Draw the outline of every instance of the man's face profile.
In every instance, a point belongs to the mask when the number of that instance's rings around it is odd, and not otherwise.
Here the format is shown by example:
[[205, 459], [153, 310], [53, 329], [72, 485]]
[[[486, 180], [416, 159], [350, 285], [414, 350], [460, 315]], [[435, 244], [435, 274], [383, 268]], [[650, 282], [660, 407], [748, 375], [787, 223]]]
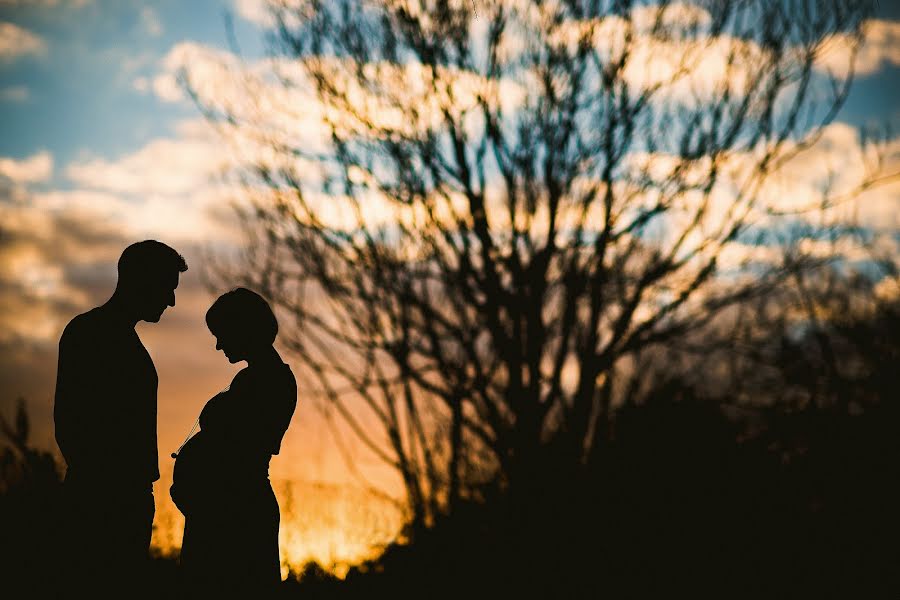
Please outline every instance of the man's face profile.
[[147, 279], [140, 292], [141, 320], [153, 323], [158, 322], [166, 308], [175, 306], [175, 290], [179, 283], [179, 276], [178, 271]]

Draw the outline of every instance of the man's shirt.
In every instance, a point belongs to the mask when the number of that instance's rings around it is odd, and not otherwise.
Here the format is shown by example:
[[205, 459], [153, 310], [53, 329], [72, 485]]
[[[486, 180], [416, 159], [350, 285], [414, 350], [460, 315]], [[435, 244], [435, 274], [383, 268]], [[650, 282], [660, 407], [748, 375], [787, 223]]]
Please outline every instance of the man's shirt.
[[159, 478], [157, 440], [157, 373], [151, 358], [130, 323], [112, 308], [103, 306], [75, 317], [66, 327], [60, 340], [58, 370], [54, 411], [57, 443], [68, 465], [67, 478], [107, 484], [145, 486]]

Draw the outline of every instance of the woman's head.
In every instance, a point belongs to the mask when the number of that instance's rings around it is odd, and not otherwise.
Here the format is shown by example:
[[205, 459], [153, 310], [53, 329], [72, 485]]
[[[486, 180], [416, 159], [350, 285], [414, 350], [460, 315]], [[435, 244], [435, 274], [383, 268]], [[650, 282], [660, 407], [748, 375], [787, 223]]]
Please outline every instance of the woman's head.
[[278, 326], [275, 316], [266, 300], [256, 293], [245, 288], [237, 288], [222, 295], [215, 301], [206, 314], [206, 320], [209, 330], [217, 339], [216, 348], [222, 350], [232, 364], [246, 359], [254, 353], [271, 346], [276, 338]]

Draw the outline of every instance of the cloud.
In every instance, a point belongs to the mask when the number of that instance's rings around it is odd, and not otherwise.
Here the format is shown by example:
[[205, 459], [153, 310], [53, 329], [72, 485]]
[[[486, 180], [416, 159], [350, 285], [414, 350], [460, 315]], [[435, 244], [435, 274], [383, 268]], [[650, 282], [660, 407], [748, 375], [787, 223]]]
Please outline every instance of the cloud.
[[0, 344], [43, 345], [54, 340], [64, 324], [61, 320], [76, 307], [98, 299], [100, 282], [109, 282], [109, 269], [100, 268], [111, 252], [121, 251], [122, 237], [110, 223], [76, 207], [53, 207], [29, 197], [27, 203], [0, 201], [0, 285], [3, 309], [0, 318]]
[[151, 84], [149, 77], [141, 76], [134, 79], [132, 83], [132, 88], [141, 93], [146, 93], [150, 90]]
[[21, 7], [32, 6], [51, 8], [63, 5], [69, 6], [75, 8], [81, 8], [91, 4], [94, 0], [0, 0], [0, 7], [5, 6]]
[[[592, 20], [568, 20], [553, 28], [553, 42], [573, 47], [588, 38], [603, 57], [628, 56], [621, 76], [632, 91], [663, 86], [651, 101], [665, 110], [696, 105], [722, 95], [725, 88], [732, 97], [743, 95], [754, 82], [759, 69], [773, 58], [752, 41], [728, 35], [709, 36], [713, 21], [708, 11], [692, 3], [674, 2], [662, 9], [654, 6], [633, 7], [629, 19], [614, 15]], [[140, 78], [133, 83], [136, 90], [153, 93], [168, 103], [188, 100], [180, 83], [185, 78], [203, 103], [236, 116], [242, 122], [265, 132], [271, 142], [294, 141], [294, 148], [318, 144], [329, 135], [319, 127], [323, 110], [296, 60], [276, 58], [244, 63], [230, 53], [188, 41], [174, 46], [162, 61], [160, 73], [151, 80]], [[427, 83], [427, 70], [416, 64], [369, 63], [362, 68], [378, 73], [384, 84], [379, 93], [361, 88], [352, 77], [343, 77], [353, 68], [335, 59], [324, 58], [322, 67], [335, 73], [332, 83], [345, 90], [355, 109], [367, 120], [387, 129], [426, 129], [443, 119], [441, 102], [450, 105], [451, 114], [475, 107], [479, 97], [496, 98], [505, 113], [511, 114], [529, 98], [529, 90], [542, 87], [538, 74], [511, 67], [506, 77], [488, 80], [475, 73], [451, 68], [440, 69], [440, 76], [452, 92], [452, 102], [431, 91]], [[505, 33], [500, 61], [513, 66], [546, 26], [546, 9], [529, 1], [509, 0], [520, 20]], [[235, 0], [236, 11], [249, 21], [263, 25], [271, 22], [270, 7], [281, 4], [270, 0]], [[874, 22], [868, 30], [879, 56], [893, 46], [893, 52], [900, 52], [886, 22]], [[786, 63], [803, 58], [800, 49], [788, 48], [778, 61]], [[487, 20], [473, 22], [474, 36], [487, 35]], [[352, 127], [352, 120], [329, 114], [341, 126]], [[415, 116], [391, 104], [417, 107]], [[816, 77], [812, 89], [820, 90], [823, 76]], [[655, 29], [657, 18], [664, 24], [665, 35]], [[289, 89], [279, 83], [280, 77], [292, 81]], [[845, 60], [847, 51], [828, 52]], [[790, 91], [780, 97], [779, 106], [788, 100]], [[303, 131], [302, 144], [297, 144], [297, 132]], [[479, 111], [469, 110], [471, 121]], [[836, 75], [846, 76], [846, 67]], [[864, 56], [861, 63], [872, 62]]]
[[173, 46], [161, 61], [159, 73], [152, 79], [152, 89], [159, 98], [167, 102], [176, 102], [188, 99], [179, 82], [179, 76], [189, 71], [193, 85], [201, 85], [200, 92], [205, 95], [210, 94], [224, 97], [233, 95], [235, 81], [234, 74], [239, 65], [237, 57], [229, 52], [194, 42], [182, 42]]
[[[309, 85], [305, 83], [300, 65], [293, 61], [273, 58], [244, 62], [231, 53], [192, 42], [185, 42], [174, 45], [160, 62], [160, 70], [152, 79], [139, 78], [132, 83], [138, 91], [146, 92], [152, 89], [164, 101], [187, 101], [179, 80], [182, 76], [201, 104], [214, 110], [234, 114], [238, 123], [217, 123], [218, 135], [212, 142], [220, 152], [227, 150], [229, 154], [228, 167], [261, 162], [274, 166], [285, 163], [286, 154], [273, 149], [286, 146], [303, 149], [307, 153], [325, 152], [330, 133], [324, 122], [320, 103]], [[302, 166], [302, 160], [288, 159], [292, 166]], [[280, 81], [291, 81], [292, 85], [282, 85]], [[210, 131], [209, 125], [203, 125], [207, 135]], [[186, 128], [182, 133], [189, 134]]]
[[[132, 242], [149, 237], [172, 243], [166, 231], [158, 228], [152, 235], [141, 235], [121, 223], [120, 214], [127, 209], [127, 202], [112, 195], [82, 191], [55, 192], [36, 194], [26, 190], [14, 197], [0, 188], [0, 307], [0, 388], [7, 392], [4, 402], [23, 394], [34, 409], [36, 441], [47, 447], [54, 447], [52, 432], [52, 397], [56, 363], [56, 345], [63, 328], [73, 316], [103, 303], [115, 289], [117, 260], [123, 249]], [[174, 243], [175, 247], [186, 256], [191, 270], [183, 276], [177, 295], [178, 310], [170, 309], [160, 325], [162, 336], [147, 343], [166, 379], [161, 384], [161, 400], [201, 400], [227, 377], [218, 367], [218, 358], [210, 346], [202, 318], [209, 301], [208, 293], [200, 283], [201, 264], [194, 244]], [[181, 428], [166, 430], [164, 422], [160, 432], [168, 448], [181, 433]], [[178, 366], [168, 360], [174, 347]], [[192, 357], [191, 351], [207, 350]]]
[[185, 95], [178, 82], [176, 74], [165, 74], [154, 77], [151, 86], [156, 96], [166, 102], [174, 103], [184, 99]]
[[11, 159], [13, 158], [0, 157], [0, 176], [9, 180], [15, 183], [28, 183], [44, 181], [51, 177], [53, 170], [53, 157], [48, 151], [42, 151], [28, 158], [21, 160]]
[[163, 34], [164, 28], [157, 13], [152, 7], [146, 6], [141, 9], [139, 18], [141, 27], [146, 33], [152, 37], [158, 37]]
[[[183, 73], [203, 104], [235, 116], [238, 126], [222, 123], [226, 143], [233, 143], [244, 165], [290, 166], [305, 180], [315, 171], [315, 165], [306, 167], [287, 153], [274, 150], [278, 145], [310, 152], [327, 152], [328, 131], [321, 126], [325, 113], [297, 61], [272, 58], [244, 64], [227, 52], [186, 42], [173, 48], [162, 62], [163, 71], [156, 80], [174, 82], [177, 73]], [[716, 37], [707, 45], [655, 40], [643, 34], [636, 36], [624, 77], [635, 89], [672, 78], [681, 57], [694, 56], [697, 60], [686, 60], [693, 72], [682, 80], [684, 90], [675, 85], [673, 102], [679, 103], [677, 96], [710, 93], [727, 77], [733, 93], [739, 93], [758, 63], [760, 50], [754, 44], [734, 38]], [[826, 128], [821, 141], [814, 149], [800, 154], [758, 194], [760, 205], [784, 211], [813, 204], [820, 195], [822, 182], [830, 174], [822, 168], [840, 166], [834, 191], [848, 190], [865, 175], [865, 160], [857, 131], [846, 124], [836, 123]], [[340, 76], [352, 67], [335, 60], [323, 60], [324, 67], [335, 70], [335, 85], [344, 86], [355, 108], [367, 120], [388, 129], [441, 127], [437, 94], [429, 91], [423, 71], [416, 65], [367, 64], [362, 67], [385, 78], [381, 96], [360, 88], [353, 77]], [[528, 93], [527, 74], [516, 80], [485, 82], [473, 73], [444, 70], [440, 75], [452, 84], [454, 104], [450, 111], [474, 105], [478, 93], [490, 93], [490, 84], [506, 114], [513, 114]], [[896, 193], [889, 187], [867, 192], [863, 209], [856, 215], [864, 225], [896, 223]], [[307, 192], [306, 199], [317, 208], [317, 215], [333, 226], [356, 226], [350, 205], [343, 198]], [[709, 20], [707, 13], [672, 4], [665, 17], [673, 27], [705, 27]], [[374, 195], [363, 202], [364, 221], [377, 224], [400, 217]], [[607, 18], [588, 33], [614, 53], [622, 33], [608, 28], [617, 18]], [[721, 219], [732, 200], [734, 187], [724, 184], [715, 189], [714, 207], [707, 215], [710, 220]], [[728, 168], [740, 179], [748, 165], [756, 164], [755, 150], [730, 156]], [[397, 98], [400, 105], [417, 107], [417, 118], [397, 112], [383, 97]], [[674, 157], [654, 156], [654, 165], [672, 166], [682, 161]], [[352, 119], [344, 120], [332, 112], [327, 115], [339, 127], [354, 127]], [[637, 14], [634, 22], [649, 30], [649, 16]], [[561, 27], [565, 40], [577, 33]], [[687, 211], [694, 200], [683, 198]], [[660, 56], [669, 56], [671, 61], [659, 61]]]
[[862, 73], [869, 73], [879, 68], [883, 65], [900, 65], [900, 21], [875, 20], [867, 21], [865, 32], [865, 41], [861, 50], [857, 70]]
[[[847, 197], [868, 177], [875, 175], [873, 168], [879, 161], [873, 154], [875, 149], [864, 146], [858, 128], [846, 123], [835, 122], [822, 129], [820, 138], [811, 148], [798, 154], [769, 179], [768, 184], [758, 192], [763, 205], [782, 210], [796, 210], [817, 205], [821, 200], [826, 184], [828, 194], [833, 198]], [[900, 231], [900, 183], [894, 182], [867, 190], [857, 200], [828, 209], [827, 214], [833, 218], [840, 217], [845, 220], [854, 219], [862, 226], [883, 231]], [[881, 144], [879, 174], [884, 175], [900, 172], [900, 136]]]
[[[117, 215], [130, 204], [112, 194], [84, 191], [57, 191], [13, 199], [0, 190], [0, 324], [0, 387], [7, 395], [0, 399], [0, 407], [7, 415], [16, 396], [25, 396], [33, 422], [33, 440], [42, 447], [55, 449], [52, 421], [53, 389], [56, 373], [56, 346], [64, 325], [75, 315], [103, 303], [115, 289], [116, 262], [124, 247], [142, 237], [123, 227]], [[181, 276], [174, 308], [168, 309], [159, 324], [139, 324], [137, 330], [159, 373], [159, 442], [162, 479], [156, 486], [159, 499], [154, 531], [154, 543], [168, 549], [178, 549], [181, 537], [181, 519], [165, 492], [171, 482], [171, 461], [167, 460], [168, 452], [177, 448], [207, 399], [225, 386], [240, 366], [230, 365], [215, 349], [215, 340], [206, 327], [203, 317], [213, 298], [202, 283], [203, 257], [196, 243], [171, 241], [171, 221], [151, 236], [173, 245], [187, 260], [190, 269]], [[318, 486], [300, 495], [282, 493], [287, 479], [351, 480], [339, 453], [328, 436], [312, 403], [302, 402], [282, 445], [281, 456], [273, 460], [272, 473], [285, 514], [282, 525], [286, 535], [282, 555], [297, 569], [308, 560], [358, 560], [363, 548], [336, 549], [325, 542], [358, 539], [366, 524], [353, 519], [361, 511], [351, 510], [332, 494], [323, 497]], [[305, 517], [312, 509], [316, 515], [344, 515], [336, 526], [310, 528]], [[399, 515], [390, 514], [387, 542], [403, 523]], [[189, 124], [182, 128], [187, 131], [198, 128]], [[299, 498], [303, 504], [291, 504]]]
[[69, 191], [55, 190], [38, 195], [39, 200], [49, 206], [68, 205], [98, 209], [130, 235], [148, 237], [164, 234], [179, 240], [208, 240], [235, 239], [234, 225], [229, 202], [235, 191], [227, 176], [234, 163], [228, 149], [205, 121], [198, 119], [179, 122], [174, 136], [154, 139], [132, 153], [112, 158], [89, 157], [75, 161], [66, 167], [65, 174], [79, 189]]
[[265, 28], [273, 27], [276, 21], [271, 11], [272, 3], [268, 0], [234, 0], [234, 7], [238, 15], [247, 21]]
[[27, 30], [12, 23], [4, 22], [0, 22], [0, 61], [11, 61], [27, 55], [42, 55], [46, 53], [47, 47], [46, 42], [37, 35]]
[[[892, 21], [872, 19], [866, 22], [864, 28], [864, 40], [856, 57], [855, 72], [861, 76], [871, 75], [884, 67], [900, 65], [900, 21]], [[827, 43], [817, 60], [817, 68], [821, 70], [829, 70], [836, 73], [843, 73], [847, 71], [853, 42], [852, 38], [842, 34], [837, 34]]]
[[[859, 191], [862, 182], [876, 175], [872, 166], [878, 163], [871, 148], [865, 146], [857, 128], [847, 123], [835, 122], [823, 128], [817, 142], [785, 163], [752, 194], [753, 205], [744, 223], [753, 227], [743, 239], [729, 245], [719, 257], [718, 266], [725, 270], [738, 270], [749, 263], [770, 264], [779, 262], [783, 253], [782, 244], [793, 244], [795, 250], [810, 256], [839, 258], [852, 262], [865, 260], [873, 251], [883, 256], [900, 256], [900, 181]], [[735, 205], [735, 189], [740, 188], [759, 160], [752, 149], [722, 157], [717, 184], [712, 191], [700, 225], [713, 231], [727, 211]], [[624, 159], [638, 172], [645, 173], [660, 185], [683, 163], [677, 156], [661, 153], [633, 153]], [[660, 218], [661, 229], [672, 236], [681, 232], [680, 210], [689, 218], [703, 196], [686, 191], [675, 199], [676, 210]], [[900, 136], [884, 143], [880, 149], [882, 174], [897, 173], [900, 169]], [[697, 163], [697, 175], [705, 181], [709, 166]], [[829, 198], [841, 198], [845, 200], [821, 208], [826, 192]], [[817, 232], [832, 231], [837, 239], [820, 239]], [[703, 242], [700, 237], [688, 239], [687, 247], [692, 248]], [[642, 200], [639, 195], [630, 211], [637, 212]], [[798, 141], [787, 143], [786, 152], [791, 153]], [[690, 181], [694, 173], [690, 168], [683, 178]], [[756, 234], [764, 236], [758, 241], [750, 241]]]
[[[639, 6], [632, 11], [633, 36], [625, 35], [630, 26], [623, 17], [611, 16], [595, 20], [569, 20], [554, 29], [554, 43], [575, 46], [583, 39], [590, 39], [603, 57], [628, 56], [622, 76], [632, 91], [662, 86], [652, 102], [670, 110], [705, 102], [728, 91], [731, 96], [740, 96], [750, 87], [761, 64], [770, 59], [756, 44], [738, 37], [690, 35], [710, 29], [711, 17], [704, 9], [685, 3], [671, 3], [661, 15], [669, 34], [664, 36], [653, 30], [659, 8]], [[321, 126], [324, 111], [298, 61], [275, 57], [246, 64], [230, 53], [188, 41], [172, 48], [161, 63], [161, 71], [151, 80], [139, 78], [133, 86], [144, 93], [152, 89], [159, 98], [169, 103], [188, 100], [179, 82], [186, 80], [203, 104], [230, 114], [276, 143], [292, 144], [294, 148], [320, 147], [329, 134]], [[503, 78], [489, 80], [473, 72], [447, 67], [439, 68], [439, 78], [448, 85], [435, 92], [428, 84], [428, 70], [415, 63], [398, 65], [385, 62], [369, 63], [360, 67], [378, 76], [382, 83], [379, 91], [364, 88], [347, 75], [355, 68], [333, 58], [323, 58], [320, 65], [334, 74], [331, 82], [346, 93], [361, 119], [383, 128], [403, 131], [440, 126], [445, 106], [456, 116], [468, 110], [468, 123], [476, 123], [478, 97], [488, 97], [510, 115], [529, 99], [529, 90], [541, 88], [540, 74], [512, 66]], [[506, 33], [500, 61], [513, 66], [544, 27], [540, 8], [530, 3], [521, 3], [522, 26]], [[266, 0], [240, 1], [235, 6], [249, 19], [261, 22], [259, 15], [265, 13]], [[327, 116], [341, 127], [354, 128], [354, 119], [332, 112]], [[487, 23], [474, 23], [475, 35], [487, 34]], [[415, 114], [397, 107], [416, 106]], [[780, 59], [788, 63], [796, 55], [785, 55]], [[281, 85], [282, 78], [291, 82], [289, 86]]]
[[0, 89], [0, 101], [22, 103], [27, 101], [30, 97], [30, 91], [25, 85], [18, 85], [16, 86], [11, 86]]
[[207, 183], [223, 162], [211, 140], [197, 138], [191, 139], [161, 138], [153, 140], [135, 152], [112, 160], [96, 158], [79, 161], [68, 166], [65, 172], [69, 178], [84, 187], [116, 193], [143, 195], [151, 194], [174, 195], [188, 193]]
[[[632, 90], [660, 88], [656, 100], [692, 104], [720, 96], [726, 87], [732, 96], [741, 96], [751, 88], [762, 69], [764, 73], [774, 72], [773, 60], [782, 65], [804, 62], [805, 47], [787, 45], [776, 58], [752, 39], [751, 32], [738, 27], [729, 34], [713, 35], [712, 18], [702, 7], [676, 2], [660, 7], [652, 5], [633, 7], [628, 19], [615, 15], [592, 19], [573, 19], [562, 22], [551, 31], [550, 42], [569, 46], [570, 51], [586, 39], [609, 63], [626, 56], [622, 76]], [[897, 63], [900, 53], [898, 22], [869, 21], [866, 28], [867, 38], [855, 64], [857, 73], [871, 73], [885, 61]], [[825, 71], [842, 80], [849, 75], [853, 38], [843, 34], [835, 34], [824, 40], [813, 65], [816, 76], [812, 83], [820, 86]], [[525, 50], [529, 39], [539, 38], [546, 25], [541, 22], [539, 8], [531, 8], [526, 14], [533, 13], [530, 32], [513, 30], [507, 34], [502, 48], [505, 59], [511, 62]], [[661, 31], [654, 30], [657, 18], [662, 23]]]
[[[167, 332], [173, 336], [182, 328], [177, 321], [187, 318], [196, 321], [208, 305], [208, 294], [200, 283], [199, 245], [203, 244], [203, 234], [195, 229], [192, 237], [177, 234], [183, 220], [190, 222], [190, 210], [174, 211], [158, 216], [163, 210], [152, 201], [139, 204], [115, 194], [86, 190], [54, 190], [38, 193], [20, 188], [17, 195], [10, 194], [11, 188], [0, 189], [0, 304], [5, 308], [0, 313], [0, 352], [5, 362], [24, 352], [46, 352], [54, 347], [65, 324], [75, 314], [102, 303], [114, 291], [116, 276], [116, 260], [128, 244], [141, 239], [153, 238], [172, 244], [187, 257], [192, 272], [185, 286], [180, 287], [178, 301], [181, 308]], [[24, 390], [34, 387], [33, 383], [23, 382]], [[11, 385], [4, 385], [3, 389], [14, 389]]]
[[[53, 434], [53, 390], [56, 374], [56, 346], [63, 328], [72, 317], [104, 302], [115, 289], [116, 262], [124, 247], [139, 238], [122, 228], [115, 215], [127, 203], [110, 194], [81, 191], [29, 195], [13, 199], [0, 191], [0, 332], [0, 408], [7, 415], [16, 396], [25, 396], [33, 424], [32, 440], [40, 447], [56, 450]], [[353, 481], [313, 404], [301, 398], [293, 422], [284, 439], [280, 456], [272, 461], [272, 476], [283, 512], [282, 557], [296, 570], [312, 558], [324, 563], [360, 560], [370, 544], [390, 542], [403, 523], [401, 515], [345, 488], [297, 483], [288, 491], [288, 480]], [[181, 276], [174, 307], [166, 311], [159, 324], [139, 323], [137, 330], [159, 373], [158, 413], [161, 479], [155, 486], [158, 500], [153, 544], [173, 551], [180, 546], [182, 519], [165, 492], [171, 482], [171, 464], [167, 453], [177, 448], [206, 401], [229, 382], [240, 365], [230, 365], [215, 349], [215, 340], [206, 327], [203, 317], [213, 298], [201, 282], [203, 259], [195, 243], [172, 243], [164, 228], [153, 237], [171, 244], [186, 257], [190, 269]]]

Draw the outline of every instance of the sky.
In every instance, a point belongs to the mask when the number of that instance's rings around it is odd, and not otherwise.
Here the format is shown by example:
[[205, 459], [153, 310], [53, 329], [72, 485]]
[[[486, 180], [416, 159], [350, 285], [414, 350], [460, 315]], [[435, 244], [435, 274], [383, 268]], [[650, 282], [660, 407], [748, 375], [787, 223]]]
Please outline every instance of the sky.
[[[187, 434], [204, 403], [228, 384], [241, 365], [229, 365], [204, 325], [203, 316], [215, 297], [202, 282], [203, 252], [231, 234], [216, 217], [227, 212], [227, 192], [214, 181], [221, 159], [210, 128], [178, 89], [171, 72], [171, 57], [187, 44], [230, 51], [238, 49], [248, 61], [264, 56], [265, 46], [258, 4], [208, 0], [143, 2], [114, 0], [0, 1], [0, 359], [0, 412], [11, 417], [18, 397], [24, 397], [32, 419], [33, 443], [53, 451], [52, 404], [58, 338], [68, 319], [105, 301], [114, 288], [116, 259], [126, 244], [149, 237], [169, 243], [185, 255], [190, 269], [182, 275], [175, 304], [157, 325], [138, 324], [138, 332], [151, 354], [159, 374], [159, 444], [162, 479], [156, 485], [157, 516], [154, 542], [167, 548], [180, 544], [180, 518], [167, 496], [172, 461], [168, 458]], [[282, 558], [296, 567], [312, 557], [325, 564], [360, 559], [372, 542], [387, 542], [400, 526], [399, 513], [368, 498], [349, 474], [314, 403], [302, 397], [278, 457], [272, 458], [271, 475], [289, 526], [282, 528]]]
[[[159, 325], [140, 324], [137, 330], [154, 359], [159, 375], [160, 462], [164, 477], [155, 490], [159, 510], [156, 543], [178, 545], [180, 524], [166, 497], [171, 466], [166, 456], [180, 444], [206, 400], [227, 384], [236, 371], [215, 348], [215, 340], [204, 328], [203, 315], [215, 296], [203, 283], [203, 263], [211, 246], [235, 237], [227, 205], [232, 193], [217, 177], [230, 164], [211, 128], [176, 83], [176, 69], [208, 53], [237, 53], [250, 63], [267, 55], [264, 0], [0, 0], [0, 412], [10, 415], [17, 398], [24, 397], [32, 414], [35, 444], [56, 451], [52, 436], [52, 397], [56, 363], [56, 343], [65, 324], [73, 316], [107, 300], [115, 282], [115, 259], [129, 242], [152, 237], [175, 246], [190, 263], [178, 290], [176, 307], [167, 311]], [[296, 481], [295, 501], [303, 505], [281, 543], [290, 560], [349, 560], [363, 552], [361, 539], [382, 540], [396, 532], [399, 517], [384, 507], [360, 512], [358, 483], [350, 476], [315, 403], [302, 395], [281, 456], [273, 458], [272, 472], [276, 487]], [[867, 125], [898, 121], [900, 110], [900, 2], [881, 0], [871, 40], [863, 52], [856, 84], [837, 122], [851, 132]], [[390, 488], [391, 478], [361, 457], [363, 469]], [[279, 491], [283, 512], [288, 494]]]

